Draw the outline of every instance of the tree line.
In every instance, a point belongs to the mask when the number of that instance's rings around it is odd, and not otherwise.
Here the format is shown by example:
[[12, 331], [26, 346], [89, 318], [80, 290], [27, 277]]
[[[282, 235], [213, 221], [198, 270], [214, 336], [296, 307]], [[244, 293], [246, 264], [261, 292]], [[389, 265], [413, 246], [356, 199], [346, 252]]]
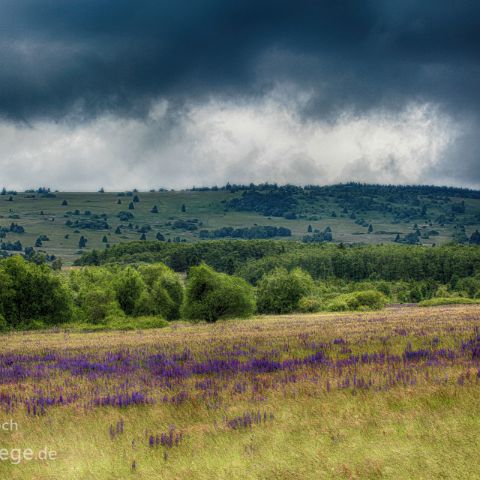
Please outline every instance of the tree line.
[[281, 266], [289, 270], [298, 267], [307, 271], [315, 279], [324, 279], [335, 278], [353, 281], [368, 279], [375, 279], [391, 281], [403, 280], [407, 281], [432, 280], [447, 284], [453, 276], [464, 277], [473, 276], [480, 271], [480, 249], [474, 245], [449, 245], [437, 247], [429, 247], [410, 245], [372, 245], [348, 246], [341, 244], [309, 243], [291, 242], [279, 240], [208, 240], [203, 242], [178, 244], [158, 242], [136, 242], [116, 245], [107, 250], [87, 252], [77, 261], [77, 265], [124, 264], [142, 262], [163, 262], [175, 271], [185, 272], [191, 267], [204, 262], [221, 272], [238, 275], [255, 284], [263, 274]]
[[130, 265], [110, 264], [103, 266], [87, 266], [69, 271], [55, 271], [46, 265], [27, 261], [20, 254], [0, 261], [0, 330], [38, 328], [73, 322], [97, 326], [114, 325], [127, 320], [137, 326], [138, 319], [152, 318], [150, 325], [155, 326], [179, 319], [213, 322], [219, 319], [247, 317], [255, 313], [276, 314], [299, 312], [366, 310], [382, 308], [388, 302], [418, 302], [438, 297], [480, 299], [480, 272], [476, 269], [473, 275], [461, 277], [457, 274], [452, 275], [448, 282], [441, 282], [432, 276], [426, 279], [394, 280], [387, 281], [374, 276], [364, 279], [323, 278], [312, 275], [312, 262], [302, 263], [307, 258], [289, 252], [275, 257], [288, 260], [283, 264], [275, 263], [259, 269], [258, 264], [276, 258], [268, 255], [256, 262], [258, 268], [250, 269], [255, 263], [248, 262], [234, 275], [217, 271], [203, 262], [189, 267], [186, 281], [164, 263], [143, 263]]

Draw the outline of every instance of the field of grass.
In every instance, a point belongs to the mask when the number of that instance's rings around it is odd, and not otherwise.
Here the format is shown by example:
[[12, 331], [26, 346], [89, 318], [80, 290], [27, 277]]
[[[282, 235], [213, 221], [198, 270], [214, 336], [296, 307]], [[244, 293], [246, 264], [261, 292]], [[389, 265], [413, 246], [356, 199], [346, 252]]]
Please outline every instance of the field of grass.
[[[9, 454], [0, 464], [0, 478], [16, 480], [77, 479], [294, 479], [353, 478], [424, 479], [443, 478], [468, 479], [479, 478], [480, 464], [478, 441], [480, 434], [480, 309], [479, 305], [420, 308], [397, 307], [374, 313], [319, 314], [266, 317], [196, 325], [176, 323], [158, 330], [118, 332], [75, 333], [61, 331], [7, 334], [1, 337], [0, 376], [0, 456]], [[19, 450], [31, 449], [34, 456], [46, 449], [56, 452], [56, 459], [15, 462]], [[18, 428], [9, 428], [12, 419]]]
[[[225, 210], [225, 202], [242, 194], [223, 191], [164, 191], [137, 193], [140, 200], [133, 210], [128, 210], [128, 205], [132, 200], [132, 196], [119, 197], [117, 193], [78, 193], [56, 192], [54, 198], [49, 198], [37, 193], [19, 193], [13, 196], [0, 195], [0, 226], [8, 227], [12, 221], [25, 228], [25, 233], [7, 233], [5, 240], [9, 242], [21, 241], [23, 247], [33, 247], [39, 235], [47, 235], [49, 239], [36, 249], [61, 258], [67, 265], [79, 257], [79, 240], [82, 235], [88, 239], [86, 250], [105, 248], [107, 243], [102, 241], [105, 235], [109, 245], [140, 239], [141, 235], [136, 226], [150, 225], [152, 230], [146, 233], [147, 240], [154, 240], [158, 231], [173, 241], [177, 236], [187, 241], [198, 241], [198, 231], [202, 229], [213, 230], [224, 227], [281, 226], [289, 228], [293, 233], [289, 239], [300, 240], [307, 232], [308, 225], [322, 231], [328, 226], [332, 228], [335, 242], [376, 244], [394, 241], [397, 232], [403, 235], [411, 232], [415, 223], [424, 223], [426, 218], [396, 222], [390, 212], [367, 211], [357, 214], [375, 227], [370, 235], [366, 227], [358, 225], [348, 214], [343, 213], [343, 200], [326, 196], [310, 209], [318, 209], [319, 220], [312, 220], [310, 215], [291, 220], [280, 217], [268, 217], [256, 212]], [[428, 227], [436, 230], [439, 234], [421, 241], [426, 244], [441, 244], [452, 241], [456, 223], [464, 223], [467, 237], [480, 226], [480, 199], [464, 198], [467, 210], [465, 215], [459, 215], [444, 224], [435, 223], [435, 218], [444, 214], [450, 215], [451, 204], [461, 202], [461, 198], [455, 197], [448, 203], [437, 201], [428, 210], [432, 225]], [[66, 220], [84, 220], [91, 217], [83, 214], [88, 210], [94, 215], [106, 214], [109, 229], [97, 230], [72, 228], [65, 225]], [[179, 220], [198, 219], [198, 230], [194, 231], [172, 228], [172, 222]], [[121, 222], [117, 216], [120, 211], [127, 211], [134, 215], [133, 220]], [[408, 204], [389, 202], [395, 208], [409, 208]], [[119, 225], [123, 225], [122, 232], [116, 235], [115, 230]], [[158, 207], [158, 213], [150, 213], [153, 206]], [[76, 210], [80, 211], [80, 215], [71, 215]], [[186, 211], [182, 213], [182, 205], [186, 206]], [[331, 212], [336, 212], [336, 217], [331, 217]], [[132, 222], [132, 228], [127, 227]]]

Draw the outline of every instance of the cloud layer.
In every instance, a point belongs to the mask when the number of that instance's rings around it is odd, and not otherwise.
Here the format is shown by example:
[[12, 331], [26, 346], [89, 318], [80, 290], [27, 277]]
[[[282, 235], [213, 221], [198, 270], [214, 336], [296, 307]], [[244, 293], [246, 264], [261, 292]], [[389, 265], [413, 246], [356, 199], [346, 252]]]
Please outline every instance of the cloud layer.
[[[1, 150], [4, 176], [14, 179], [19, 171], [24, 172], [17, 182], [11, 184], [16, 188], [34, 187], [41, 178], [43, 183], [59, 188], [80, 190], [104, 187], [111, 190], [134, 188], [184, 188], [188, 186], [223, 185], [228, 181], [236, 183], [262, 182], [266, 179], [279, 183], [324, 184], [350, 180], [389, 183], [421, 183], [429, 180], [459, 135], [458, 128], [453, 120], [430, 105], [410, 105], [398, 112], [374, 111], [364, 115], [344, 114], [334, 122], [301, 116], [303, 105], [308, 96], [282, 103], [275, 94], [250, 103], [213, 101], [189, 106], [173, 123], [170, 117], [168, 104], [165, 100], [154, 104], [146, 118], [120, 118], [113, 115], [106, 115], [82, 124], [39, 122], [33, 128], [6, 123], [0, 124], [0, 135], [3, 139]], [[449, 183], [464, 184], [456, 180], [452, 176]]]
[[155, 186], [179, 187], [226, 182], [275, 181], [283, 183], [327, 183], [351, 180], [418, 183], [443, 183], [478, 187], [480, 183], [480, 28], [480, 4], [471, 0], [418, 2], [411, 0], [326, 1], [246, 0], [242, 2], [219, 0], [183, 3], [160, 0], [79, 0], [5, 0], [0, 6], [0, 161], [4, 183], [21, 189], [41, 182], [61, 188], [94, 189], [101, 185], [112, 188]]

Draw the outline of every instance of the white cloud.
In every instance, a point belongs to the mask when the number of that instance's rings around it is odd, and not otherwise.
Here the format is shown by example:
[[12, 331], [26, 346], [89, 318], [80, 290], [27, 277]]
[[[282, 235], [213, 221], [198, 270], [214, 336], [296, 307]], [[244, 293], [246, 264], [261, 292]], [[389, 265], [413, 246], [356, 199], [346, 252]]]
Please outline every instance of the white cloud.
[[412, 104], [397, 112], [378, 110], [358, 116], [346, 112], [333, 123], [303, 116], [301, 110], [308, 102], [309, 94], [290, 88], [276, 89], [259, 101], [213, 99], [205, 104], [192, 105], [172, 116], [171, 107], [163, 98], [154, 104], [147, 119], [123, 119], [105, 115], [89, 123], [73, 126], [69, 123], [37, 122], [28, 127], [4, 122], [0, 124], [0, 163], [3, 183], [10, 188], [21, 189], [43, 185], [66, 190], [94, 190], [102, 186], [107, 189], [148, 188], [164, 187], [176, 188], [227, 183], [271, 182], [303, 184], [324, 184], [350, 180], [386, 183], [410, 183], [429, 182], [428, 175], [459, 136], [460, 127], [433, 104]]

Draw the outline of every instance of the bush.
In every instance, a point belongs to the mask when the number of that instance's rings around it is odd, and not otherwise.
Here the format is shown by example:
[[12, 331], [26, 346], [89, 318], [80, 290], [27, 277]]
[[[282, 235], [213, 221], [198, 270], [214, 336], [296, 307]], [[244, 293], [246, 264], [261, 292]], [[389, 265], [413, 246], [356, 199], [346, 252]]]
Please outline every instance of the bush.
[[163, 264], [144, 265], [137, 270], [133, 267], [110, 269], [99, 267], [88, 267], [71, 272], [68, 281], [68, 285], [72, 292], [76, 309], [76, 316], [78, 321], [94, 324], [104, 324], [118, 317], [148, 315], [160, 316], [169, 320], [178, 319], [183, 297], [183, 286], [178, 275]]
[[66, 322], [70, 320], [72, 315], [72, 309], [71, 298], [68, 291], [62, 284], [58, 276], [56, 276], [48, 266], [26, 262], [21, 256], [13, 256], [1, 262], [0, 267], [0, 313], [4, 318], [9, 326], [16, 328], [29, 323], [34, 320], [50, 325]]
[[138, 271], [131, 267], [126, 268], [118, 271], [116, 274], [114, 289], [115, 287], [116, 297], [121, 308], [127, 315], [131, 315], [136, 314], [139, 309], [141, 313], [145, 313], [144, 309], [144, 305], [146, 298], [146, 285], [142, 277]]
[[8, 331], [9, 327], [5, 318], [1, 313], [0, 316], [0, 332], [3, 332]]
[[328, 304], [327, 309], [331, 311], [363, 310], [377, 310], [385, 307], [387, 299], [383, 293], [373, 290], [368, 290], [366, 291], [360, 291], [342, 295], [341, 294]]
[[335, 298], [327, 305], [326, 310], [338, 312], [339, 311], [346, 311], [350, 309], [348, 304], [347, 297], [351, 296], [351, 294], [343, 294], [345, 295], [340, 295]]
[[183, 285], [178, 275], [164, 264], [160, 263], [156, 264], [140, 266], [139, 271], [144, 281], [147, 286], [150, 297], [150, 302], [151, 310], [144, 313], [159, 314], [168, 320], [174, 320], [180, 318], [180, 309], [183, 301], [184, 291]]
[[301, 298], [309, 294], [312, 290], [314, 285], [311, 277], [308, 273], [297, 268], [289, 272], [285, 269], [279, 268], [263, 276], [258, 285], [257, 292], [257, 304], [259, 313], [288, 313], [299, 309], [299, 302]]
[[191, 268], [189, 273], [183, 310], [184, 317], [191, 320], [204, 320], [208, 322], [213, 322], [222, 318], [245, 317], [249, 316], [255, 311], [255, 302], [253, 288], [243, 279], [216, 272], [208, 266], [203, 265]]
[[72, 271], [69, 276], [68, 284], [73, 294], [74, 303], [76, 307], [76, 319], [94, 324], [102, 324], [107, 322], [109, 317], [120, 316], [124, 315], [117, 300], [116, 292], [113, 286], [114, 276], [109, 270], [99, 267], [87, 267], [76, 271]]
[[322, 304], [320, 300], [318, 298], [310, 296], [306, 296], [301, 298], [298, 304], [298, 308], [300, 312], [305, 313], [312, 313], [320, 311], [322, 308]]
[[87, 320], [92, 323], [102, 323], [110, 317], [123, 315], [119, 305], [115, 300], [115, 298], [110, 289], [104, 288], [97, 286], [93, 286], [87, 290], [82, 291], [82, 296], [80, 300], [83, 310]]
[[387, 297], [391, 297], [392, 293], [392, 289], [390, 284], [387, 282], [385, 281], [381, 281], [377, 283], [376, 288], [376, 289], [382, 293]]
[[162, 328], [169, 325], [168, 321], [167, 321], [160, 317], [156, 316], [141, 316], [133, 318], [118, 318], [110, 320], [107, 325], [108, 329], [126, 330], [145, 329], [158, 328]]
[[476, 298], [480, 297], [480, 279], [477, 275], [477, 277], [467, 277], [458, 280], [454, 289], [460, 292], [463, 292], [471, 298]]
[[474, 299], [462, 297], [441, 297], [437, 298], [433, 298], [419, 302], [419, 306], [425, 307], [432, 306], [448, 305], [457, 304], [480, 304], [480, 299]]
[[139, 329], [162, 328], [169, 325], [169, 322], [159, 317], [151, 316], [144, 316], [132, 318], [133, 317], [117, 317], [110, 319], [106, 322], [101, 324], [81, 323], [71, 323], [66, 326], [68, 330], [84, 332], [118, 330], [134, 330]]

